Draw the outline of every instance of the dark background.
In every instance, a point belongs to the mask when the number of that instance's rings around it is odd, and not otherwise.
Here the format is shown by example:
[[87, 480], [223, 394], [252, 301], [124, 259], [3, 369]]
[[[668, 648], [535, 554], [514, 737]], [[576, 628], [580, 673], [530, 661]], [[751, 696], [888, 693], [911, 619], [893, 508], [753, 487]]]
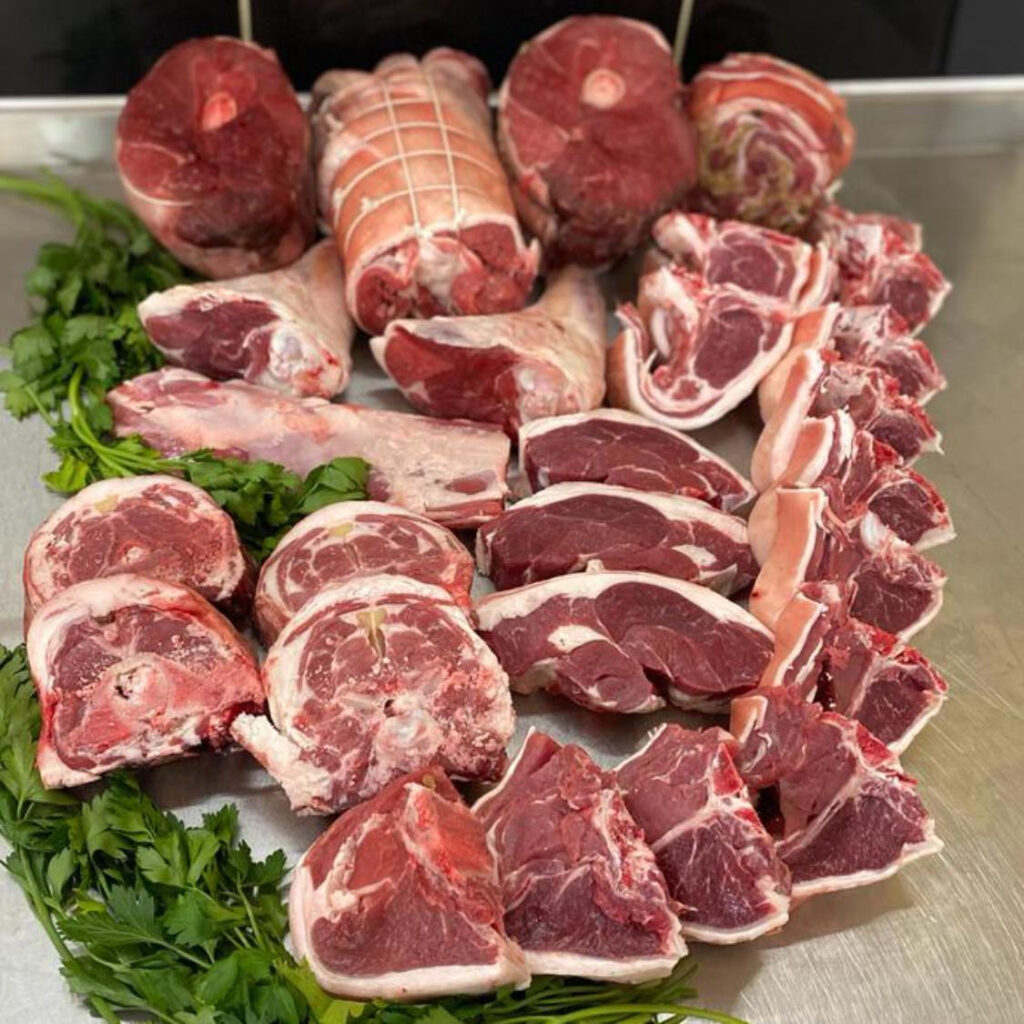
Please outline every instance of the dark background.
[[[684, 65], [686, 75], [731, 50], [762, 49], [791, 59], [829, 78], [867, 78], [1024, 72], [1024, 0], [697, 0]], [[467, 49], [485, 60], [498, 80], [519, 43], [566, 14], [592, 12], [627, 14], [654, 22], [672, 40], [678, 14], [678, 0], [573, 3], [533, 0], [252, 0], [255, 39], [276, 49], [298, 89], [306, 89], [319, 72], [331, 67], [368, 67], [385, 54], [403, 49], [418, 53], [440, 43]], [[171, 44], [196, 35], [237, 32], [237, 0], [0, 0], [0, 96], [125, 92]]]

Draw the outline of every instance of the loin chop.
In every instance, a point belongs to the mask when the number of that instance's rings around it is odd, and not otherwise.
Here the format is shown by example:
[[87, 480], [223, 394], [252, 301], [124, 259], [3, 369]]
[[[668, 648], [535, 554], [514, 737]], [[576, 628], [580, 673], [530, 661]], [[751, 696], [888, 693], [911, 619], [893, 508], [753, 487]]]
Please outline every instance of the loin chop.
[[321, 591], [295, 614], [269, 650], [263, 669], [271, 718], [243, 715], [233, 723], [232, 734], [282, 784], [294, 809], [304, 813], [332, 813], [370, 797], [400, 775], [434, 764], [460, 779], [494, 779], [506, 765], [505, 748], [515, 726], [507, 677], [485, 644], [475, 634], [466, 615], [443, 589], [400, 576], [380, 575], [353, 579]]
[[238, 378], [301, 396], [331, 397], [345, 390], [351, 373], [351, 346], [355, 330], [344, 304], [342, 272], [336, 250], [328, 240], [315, 245], [300, 260], [280, 270], [217, 282], [182, 285], [150, 295], [138, 305], [139, 318], [156, 347], [173, 363], [217, 379]]
[[339, 817], [306, 852], [295, 871], [290, 893], [290, 931], [298, 958], [306, 959], [319, 985], [326, 991], [352, 999], [425, 1000], [451, 994], [474, 995], [505, 985], [524, 985], [529, 978], [520, 949], [506, 937], [497, 871], [481, 826], [440, 769], [430, 767], [395, 780], [371, 800]]
[[531, 730], [503, 781], [474, 805], [498, 864], [508, 935], [522, 947], [530, 973], [579, 976], [602, 980], [640, 982], [668, 975], [687, 950], [660, 870], [616, 787], [614, 775], [602, 771], [580, 746], [561, 746], [543, 733]]
[[134, 574], [121, 574], [80, 582], [61, 591], [38, 610], [26, 635], [28, 662], [39, 697], [43, 723], [36, 761], [44, 786], [51, 788], [89, 783], [117, 767], [153, 764], [190, 754], [204, 747], [221, 748], [230, 744], [229, 726], [240, 712], [261, 710], [265, 701], [258, 669], [250, 650], [227, 621], [201, 597], [187, 587]]
[[597, 572], [563, 576], [488, 596], [476, 605], [478, 630], [498, 656], [518, 693], [546, 689], [596, 711], [645, 712], [664, 706], [664, 695], [681, 707], [705, 710], [726, 709], [731, 698], [756, 686], [771, 656], [771, 633], [754, 618], [727, 598], [695, 584], [642, 572]]
[[376, 359], [414, 407], [432, 416], [463, 417], [500, 424], [512, 437], [523, 423], [540, 418], [592, 409], [601, 404], [605, 389], [606, 313], [604, 301], [593, 273], [569, 266], [553, 274], [541, 299], [523, 311], [467, 317], [437, 317], [427, 320], [396, 320], [369, 343]]
[[397, 504], [451, 526], [475, 526], [501, 511], [509, 451], [509, 440], [495, 427], [461, 421], [445, 422], [406, 414], [330, 403], [317, 398], [297, 399], [239, 381], [217, 382], [186, 370], [166, 368], [123, 383], [108, 394], [118, 436], [142, 435], [143, 441], [169, 456], [206, 448], [223, 455], [276, 462], [302, 475], [338, 456], [360, 456], [370, 463], [369, 497]]

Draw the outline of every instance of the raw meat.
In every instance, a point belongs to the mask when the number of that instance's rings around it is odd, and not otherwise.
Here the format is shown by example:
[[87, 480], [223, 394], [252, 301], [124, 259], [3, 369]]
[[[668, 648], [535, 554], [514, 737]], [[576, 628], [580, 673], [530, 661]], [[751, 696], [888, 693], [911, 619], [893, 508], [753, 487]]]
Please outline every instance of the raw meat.
[[506, 765], [505, 748], [515, 724], [506, 675], [447, 591], [400, 575], [378, 575], [352, 579], [320, 591], [291, 618], [269, 651], [263, 669], [271, 719], [244, 714], [235, 720], [231, 734], [282, 784], [294, 810], [305, 813], [332, 813], [372, 796], [400, 775], [434, 765], [460, 779], [494, 779]]
[[923, 409], [913, 400], [899, 394], [896, 382], [880, 370], [863, 368], [839, 360], [834, 354], [806, 351], [799, 354], [791, 364], [785, 384], [758, 440], [752, 458], [753, 485], [761, 492], [782, 477], [798, 452], [798, 444], [808, 418], [825, 417], [838, 410], [847, 411], [855, 425], [895, 450], [908, 465], [922, 454], [940, 451], [941, 436]]
[[546, 260], [596, 265], [610, 262], [639, 246], [654, 218], [682, 198], [697, 178], [693, 130], [683, 109], [683, 88], [667, 42], [652, 25], [626, 18], [590, 15], [565, 18], [523, 45], [512, 62], [498, 98], [498, 144], [513, 184], [513, 196], [524, 223], [543, 243]]
[[852, 615], [905, 640], [929, 623], [941, 607], [945, 575], [941, 569], [868, 516], [855, 523], [841, 523], [830, 509], [825, 492], [819, 489], [781, 489], [777, 493], [776, 533], [769, 554], [750, 594], [750, 610], [761, 622], [774, 629], [781, 613], [804, 583], [818, 581], [844, 581], [853, 586]]
[[720, 944], [748, 941], [783, 927], [789, 916], [789, 873], [776, 854], [773, 841], [754, 812], [747, 789], [731, 759], [736, 740], [719, 728], [693, 731], [668, 723], [657, 730], [640, 750], [621, 764], [615, 774], [627, 808], [642, 830], [665, 877], [669, 893], [678, 905], [683, 934], [688, 939]]
[[116, 161], [128, 202], [162, 244], [183, 263], [207, 277], [224, 278], [274, 269], [296, 261], [314, 239], [314, 203], [309, 128], [296, 96], [273, 51], [227, 37], [187, 40], [168, 51], [129, 93], [117, 125]]
[[83, 785], [118, 767], [154, 764], [192, 753], [204, 747], [221, 748], [230, 744], [229, 726], [240, 712], [261, 710], [265, 700], [258, 669], [250, 650], [228, 622], [194, 591], [180, 585], [133, 574], [122, 574], [81, 582], [61, 591], [38, 610], [27, 633], [26, 646], [32, 677], [38, 692], [43, 722], [36, 761], [44, 785], [48, 788]]
[[775, 625], [775, 654], [761, 682], [762, 687], [786, 686], [796, 688], [805, 698], [858, 721], [896, 753], [902, 752], [927, 722], [939, 711], [949, 689], [939, 673], [920, 652], [901, 643], [892, 635], [853, 618], [849, 612], [850, 588], [837, 583], [815, 583], [804, 585], [782, 611]]
[[727, 595], [750, 585], [758, 571], [748, 543], [745, 521], [713, 508], [695, 498], [647, 493], [604, 484], [560, 483], [521, 501], [477, 531], [477, 567], [502, 590], [572, 572], [606, 570], [643, 570], [708, 586]]
[[787, 302], [799, 309], [811, 309], [829, 301], [834, 291], [836, 270], [828, 247], [822, 243], [812, 245], [786, 234], [740, 221], [718, 220], [702, 214], [672, 211], [659, 218], [651, 231], [657, 248], [654, 254], [654, 264], [664, 258], [702, 276], [711, 284], [732, 284], [750, 291]]
[[449, 994], [470, 995], [529, 980], [521, 951], [506, 937], [497, 871], [481, 826], [440, 769], [428, 768], [395, 780], [372, 800], [339, 817], [306, 852], [296, 870], [290, 893], [290, 931], [298, 959], [306, 959], [320, 987], [329, 992], [356, 1000], [426, 1000]]
[[512, 437], [523, 423], [538, 418], [593, 409], [601, 404], [605, 390], [606, 308], [594, 274], [576, 267], [568, 267], [553, 275], [542, 298], [526, 311], [471, 317], [436, 317], [429, 320], [392, 320], [383, 335], [370, 339], [373, 355], [413, 406], [427, 414], [443, 417], [464, 417], [500, 424]]
[[671, 428], [694, 429], [713, 423], [738, 405], [784, 355], [792, 335], [792, 314], [788, 304], [747, 291], [734, 285], [712, 285], [682, 268], [665, 266], [641, 277], [637, 310], [628, 304], [618, 309], [622, 328], [609, 355], [608, 390], [611, 404], [638, 412]]
[[351, 345], [356, 330], [345, 309], [340, 262], [333, 244], [323, 240], [298, 261], [281, 270], [214, 283], [190, 284], [151, 294], [138, 305], [139, 318], [154, 344], [173, 363], [218, 379], [238, 378], [302, 396], [314, 395], [329, 398], [345, 390], [351, 373]]
[[817, 894], [865, 885], [891, 876], [906, 863], [942, 849], [931, 818], [917, 794], [914, 780], [904, 774], [896, 756], [858, 723], [803, 700], [798, 691], [788, 688], [775, 688], [742, 697], [732, 705], [731, 730], [740, 742], [735, 763], [749, 786], [758, 790], [773, 786], [779, 810], [778, 854], [791, 871], [794, 902]]
[[561, 746], [543, 733], [531, 730], [503, 781], [472, 807], [485, 826], [488, 843], [498, 863], [508, 935], [522, 947], [530, 973], [579, 976], [602, 980], [640, 982], [667, 975], [687, 950], [660, 871], [636, 824], [627, 811], [611, 773], [603, 772], [580, 746]]
[[26, 549], [23, 568], [26, 627], [42, 604], [75, 583], [130, 571], [191, 588], [236, 619], [247, 615], [252, 600], [255, 574], [242, 549], [232, 519], [202, 489], [171, 476], [155, 475], [104, 480], [90, 485], [65, 502], [35, 530]]
[[145, 442], [169, 456], [206, 448], [222, 455], [276, 462], [302, 475], [338, 456], [360, 456], [370, 463], [369, 497], [394, 503], [450, 526], [476, 526], [502, 511], [510, 442], [497, 427], [463, 421], [446, 422], [401, 413], [330, 403], [318, 398], [297, 399], [239, 381], [218, 383], [186, 370], [165, 368], [123, 383], [108, 394], [117, 436], [141, 435]]
[[839, 299], [846, 306], [890, 304], [915, 333], [937, 314], [951, 286], [930, 258], [921, 251], [921, 232], [919, 226], [895, 217], [877, 214], [855, 214], [833, 203], [816, 214], [809, 231], [811, 237], [828, 245], [834, 253], [839, 267]]
[[755, 494], [753, 486], [723, 459], [684, 434], [654, 423], [636, 413], [615, 409], [599, 409], [592, 412], [534, 421], [519, 429], [519, 462], [534, 491], [556, 483], [573, 481], [605, 483], [638, 490], [675, 494], [696, 498], [728, 511], [744, 506]]
[[560, 577], [485, 597], [476, 607], [478, 630], [498, 656], [518, 693], [544, 688], [593, 710], [642, 713], [664, 706], [663, 692], [674, 703], [686, 708], [717, 711], [726, 708], [731, 698], [756, 686], [771, 656], [772, 636], [759, 622], [727, 598], [694, 584], [641, 572], [593, 572]]
[[475, 58], [455, 50], [437, 48], [418, 60], [404, 53], [381, 60], [374, 72], [328, 71], [313, 87], [313, 125], [316, 141], [321, 215], [331, 228], [344, 262], [348, 308], [361, 327], [375, 335], [397, 317], [494, 313], [522, 308], [529, 293], [539, 260], [536, 244], [526, 247], [517, 221], [509, 188], [491, 133], [487, 72]]
[[831, 509], [840, 520], [851, 522], [870, 514], [902, 540], [922, 550], [951, 540], [956, 535], [947, 505], [928, 480], [904, 464], [897, 451], [857, 427], [846, 411], [837, 411], [821, 418], [808, 418], [799, 426], [788, 464], [757, 501], [749, 516], [751, 546], [759, 562], [766, 560], [775, 534], [777, 488], [782, 487], [818, 487], [826, 492]]
[[697, 130], [699, 162], [698, 186], [691, 200], [705, 212], [789, 231], [801, 229], [814, 209], [824, 202], [831, 186], [852, 156], [855, 132], [845, 112], [845, 102], [818, 77], [792, 64], [766, 54], [736, 53], [702, 69], [691, 83], [688, 108]]
[[269, 647], [287, 623], [313, 596], [334, 584], [356, 577], [381, 574], [399, 575], [444, 588], [455, 603], [468, 607], [474, 571], [472, 556], [453, 533], [427, 519], [396, 506], [373, 501], [348, 501], [331, 504], [304, 518], [285, 535], [261, 569], [254, 602], [254, 618], [262, 640]]

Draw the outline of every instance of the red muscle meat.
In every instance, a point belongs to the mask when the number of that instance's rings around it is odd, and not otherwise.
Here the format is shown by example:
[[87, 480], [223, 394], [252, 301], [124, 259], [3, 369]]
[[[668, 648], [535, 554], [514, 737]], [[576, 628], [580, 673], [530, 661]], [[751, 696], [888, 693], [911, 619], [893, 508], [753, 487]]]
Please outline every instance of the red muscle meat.
[[665, 266], [644, 275], [640, 280], [637, 310], [627, 304], [618, 310], [622, 328], [609, 354], [608, 389], [611, 405], [636, 411], [669, 427], [695, 429], [713, 423], [742, 402], [786, 353], [792, 334], [792, 308], [777, 299], [761, 296], [731, 284], [713, 285], [682, 268]]
[[80, 582], [60, 592], [38, 610], [27, 633], [26, 646], [31, 673], [39, 696], [43, 722], [36, 762], [45, 787], [83, 785], [118, 767], [153, 764], [186, 755], [205, 747], [220, 748], [230, 744], [229, 727], [239, 713], [263, 708], [264, 695], [256, 663], [248, 647], [226, 620], [195, 592], [182, 586], [128, 573]]
[[521, 427], [519, 434], [519, 462], [534, 491], [562, 482], [594, 482], [696, 498], [731, 512], [747, 503], [755, 495], [754, 487], [727, 462], [686, 435], [653, 422], [636, 413], [617, 409], [598, 409], [591, 412], [533, 421]]
[[344, 263], [348, 309], [367, 333], [380, 333], [391, 319], [413, 316], [482, 314], [520, 309], [528, 297], [538, 262], [537, 246], [526, 247], [518, 224], [508, 184], [495, 148], [487, 103], [489, 84], [486, 71], [476, 59], [458, 51], [437, 48], [419, 60], [404, 54], [383, 59], [374, 72], [329, 71], [314, 84], [313, 123], [318, 159], [318, 185], [321, 215], [331, 228]]
[[715, 711], [726, 708], [731, 697], [756, 687], [772, 652], [771, 634], [756, 619], [727, 598], [695, 584], [642, 572], [592, 572], [559, 577], [485, 597], [476, 607], [478, 630], [497, 654], [518, 693], [546, 689], [593, 710], [637, 713], [663, 707], [664, 695], [681, 707]]
[[773, 842], [755, 813], [747, 788], [737, 772], [731, 755], [737, 745], [730, 735], [717, 727], [695, 732], [670, 723], [659, 728], [640, 750], [617, 767], [616, 778], [627, 808], [643, 832], [666, 879], [669, 895], [677, 902], [684, 937], [722, 945], [748, 941], [779, 929], [789, 919], [789, 870], [779, 861]]
[[593, 273], [571, 266], [553, 274], [540, 301], [520, 312], [467, 317], [437, 317], [427, 320], [392, 320], [383, 335], [370, 340], [371, 348], [378, 363], [396, 383], [409, 403], [424, 413], [441, 417], [463, 417], [500, 424], [512, 437], [523, 423], [538, 418], [592, 409], [601, 404], [605, 389], [606, 315], [604, 301]]
[[807, 699], [856, 720], [896, 753], [902, 752], [942, 706], [949, 687], [924, 655], [885, 632], [850, 616], [851, 589], [843, 583], [812, 583], [804, 585], [784, 608], [775, 624], [775, 652], [760, 687], [793, 687]]
[[129, 93], [117, 127], [116, 161], [128, 201], [152, 232], [182, 263], [211, 278], [233, 277], [281, 267], [296, 260], [314, 239], [314, 207], [309, 128], [296, 96], [273, 51], [226, 37], [189, 40], [169, 50]]
[[667, 42], [653, 26], [627, 18], [589, 15], [566, 18], [523, 45], [513, 60], [498, 97], [498, 143], [513, 183], [513, 194], [522, 220], [543, 243], [546, 259], [554, 263], [571, 262], [593, 265], [608, 263], [640, 245], [653, 219], [684, 196], [696, 179], [693, 131], [683, 108], [683, 89]]
[[449, 994], [470, 995], [507, 985], [524, 985], [529, 978], [520, 949], [506, 937], [497, 869], [482, 828], [441, 770], [431, 767], [397, 779], [369, 801], [339, 817], [307, 851], [296, 869], [290, 892], [290, 931], [298, 958], [307, 961], [320, 987], [329, 992], [354, 999], [426, 1000]]
[[301, 396], [313, 395], [329, 398], [345, 390], [351, 373], [351, 345], [356, 330], [345, 308], [340, 263], [334, 246], [326, 240], [311, 248], [303, 258], [281, 270], [213, 283], [183, 285], [150, 295], [138, 305], [139, 317], [150, 338], [171, 363], [220, 379], [238, 378]]
[[699, 163], [698, 184], [694, 198], [701, 209], [717, 216], [755, 222], [783, 230], [800, 229], [817, 206], [824, 202], [830, 186], [851, 158], [855, 134], [845, 112], [845, 102], [814, 75], [783, 60], [765, 54], [737, 53], [701, 70], [691, 84], [688, 108], [697, 130]]
[[573, 572], [605, 570], [640, 570], [698, 583], [728, 595], [749, 586], [758, 572], [749, 546], [745, 521], [692, 498], [648, 493], [605, 484], [565, 483], [556, 485], [521, 501], [479, 529], [476, 544], [478, 568], [502, 590]]
[[793, 901], [803, 900], [814, 895], [869, 884], [889, 877], [910, 861], [942, 850], [932, 819], [917, 794], [914, 780], [903, 773], [898, 758], [860, 724], [805, 700], [793, 688], [773, 688], [740, 698], [732, 706], [731, 729], [739, 743], [735, 761], [742, 777], [753, 790], [772, 789], [778, 806], [778, 854], [791, 871]]
[[508, 935], [520, 945], [531, 973], [638, 982], [668, 975], [687, 950], [660, 870], [618, 793], [613, 775], [602, 771], [581, 746], [563, 746], [533, 729], [502, 782], [472, 807], [485, 826], [488, 843], [498, 863]]
[[232, 519], [202, 489], [169, 475], [149, 475], [100, 481], [85, 488], [61, 505], [33, 534], [26, 549], [23, 568], [26, 626], [41, 605], [74, 583], [129, 571], [189, 587], [236, 619], [247, 614], [253, 596], [254, 572], [244, 553]]
[[358, 406], [333, 404], [317, 398], [297, 399], [240, 381], [218, 383], [186, 370], [165, 368], [123, 383], [108, 394], [118, 436], [138, 435], [166, 456], [207, 449], [226, 456], [273, 461], [303, 475], [336, 457], [359, 456], [371, 464], [369, 491], [372, 499], [393, 502], [451, 526], [475, 526], [501, 512], [510, 447], [508, 439], [497, 427], [461, 421], [451, 422]]
[[269, 646], [296, 612], [319, 592], [336, 583], [357, 577], [387, 573], [404, 576], [445, 589], [456, 603], [468, 607], [474, 571], [472, 557], [457, 537], [445, 528], [398, 506], [368, 501], [349, 501], [333, 503], [304, 518], [283, 537], [262, 567], [255, 593], [254, 618], [262, 640]]
[[657, 248], [652, 255], [654, 265], [665, 258], [703, 276], [710, 284], [733, 284], [759, 294], [785, 301], [799, 309], [811, 309], [828, 301], [834, 295], [836, 267], [826, 244], [811, 245], [790, 235], [740, 221], [718, 220], [701, 214], [670, 211], [655, 222], [652, 233]]
[[263, 669], [271, 718], [241, 714], [232, 725], [232, 735], [282, 784], [295, 811], [330, 814], [372, 796], [400, 775], [434, 765], [460, 779], [494, 779], [506, 764], [505, 748], [515, 726], [507, 677], [485, 644], [476, 636], [464, 611], [441, 589], [396, 574], [358, 577], [320, 591], [291, 618], [269, 651]]

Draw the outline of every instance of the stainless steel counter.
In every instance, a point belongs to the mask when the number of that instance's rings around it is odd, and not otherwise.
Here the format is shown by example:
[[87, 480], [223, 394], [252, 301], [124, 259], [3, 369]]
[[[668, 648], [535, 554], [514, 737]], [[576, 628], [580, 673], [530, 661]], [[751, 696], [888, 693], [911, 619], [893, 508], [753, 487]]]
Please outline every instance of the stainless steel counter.
[[[921, 464], [952, 506], [960, 538], [934, 553], [950, 575], [941, 618], [918, 638], [920, 647], [945, 671], [951, 700], [903, 758], [934, 815], [947, 849], [876, 886], [816, 899], [800, 909], [780, 935], [738, 948], [695, 947], [703, 1001], [761, 1024], [920, 1024], [1020, 1024], [1024, 1019], [1024, 613], [1024, 542], [1019, 519], [1024, 501], [1024, 82], [1001, 82], [967, 88], [846, 85], [862, 144], [841, 195], [852, 209], [883, 209], [923, 221], [927, 249], [956, 285], [949, 301], [926, 336], [951, 384], [929, 407], [944, 434], [945, 457], [930, 456]], [[245, 834], [260, 851], [282, 845], [291, 855], [303, 850], [317, 830], [316, 822], [295, 820], [276, 788], [241, 755], [162, 767], [146, 776], [161, 800], [188, 818], [228, 798], [240, 803]], [[56, 503], [37, 480], [52, 463], [40, 424], [1, 418], [5, 455], [0, 504], [0, 640], [20, 638], [20, 557], [31, 529]], [[72, 1024], [86, 1017], [66, 993], [49, 946], [13, 884], [3, 876], [0, 889], [0, 1022]], [[90, 190], [116, 195], [116, 182], [108, 168], [65, 165], [106, 154], [114, 104], [57, 114], [47, 106], [0, 115], [0, 166], [23, 168], [49, 161]], [[0, 334], [7, 335], [25, 316], [21, 280], [37, 245], [60, 230], [47, 212], [0, 200]], [[615, 722], [538, 699], [520, 706], [523, 727], [543, 716], [545, 728], [583, 740], [605, 759], [629, 749], [652, 720]], [[701, 437], [745, 468], [758, 427], [753, 410], [745, 407]], [[401, 403], [366, 358], [359, 360], [355, 395], [369, 403]]]

